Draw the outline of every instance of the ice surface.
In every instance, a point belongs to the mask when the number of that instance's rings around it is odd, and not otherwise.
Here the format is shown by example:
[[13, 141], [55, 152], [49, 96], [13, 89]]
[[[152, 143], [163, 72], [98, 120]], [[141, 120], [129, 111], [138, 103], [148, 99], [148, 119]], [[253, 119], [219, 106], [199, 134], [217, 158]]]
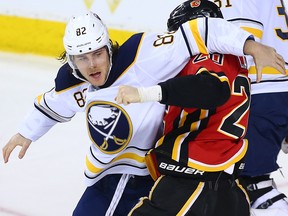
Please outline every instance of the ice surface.
[[[1, 153], [0, 160], [0, 215], [23, 216], [67, 216], [71, 214], [78, 200], [85, 189], [83, 181], [83, 171], [85, 154], [89, 144], [83, 113], [78, 113], [71, 122], [57, 125], [36, 142], [32, 143], [25, 157], [21, 160], [17, 159], [19, 149], [13, 152], [8, 163], [4, 165]], [[26, 115], [33, 107], [34, 98], [38, 95], [53, 88], [56, 73], [61, 64], [57, 59], [34, 56], [0, 53], [0, 98], [1, 102], [0, 123], [0, 143], [1, 149], [7, 143], [11, 136], [17, 132], [18, 125]]]

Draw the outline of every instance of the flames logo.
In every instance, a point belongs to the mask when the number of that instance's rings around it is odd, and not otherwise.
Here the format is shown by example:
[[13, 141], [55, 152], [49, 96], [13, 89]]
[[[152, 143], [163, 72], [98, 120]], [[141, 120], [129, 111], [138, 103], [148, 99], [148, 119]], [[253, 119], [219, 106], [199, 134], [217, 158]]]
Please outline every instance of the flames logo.
[[199, 7], [201, 3], [201, 0], [195, 0], [191, 2], [190, 5], [192, 8]]
[[117, 105], [112, 103], [102, 102], [93, 102], [88, 105], [86, 114], [87, 122], [87, 126], [90, 138], [95, 145], [103, 152], [108, 154], [112, 154], [116, 153], [120, 151], [127, 146], [131, 138], [132, 134], [132, 124], [130, 119], [128, 115], [123, 108]]

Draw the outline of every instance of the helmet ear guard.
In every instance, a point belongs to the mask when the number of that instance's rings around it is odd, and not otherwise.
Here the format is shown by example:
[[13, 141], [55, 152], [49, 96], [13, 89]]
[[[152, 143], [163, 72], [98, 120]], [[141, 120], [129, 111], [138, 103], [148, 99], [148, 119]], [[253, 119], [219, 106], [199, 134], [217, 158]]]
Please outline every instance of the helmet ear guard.
[[210, 1], [206, 0], [189, 0], [182, 3], [175, 8], [170, 14], [170, 16], [167, 23], [168, 31], [175, 31], [184, 23], [190, 20], [195, 19], [199, 17], [206, 17], [223, 18], [222, 12], [221, 11], [219, 7], [214, 3]]

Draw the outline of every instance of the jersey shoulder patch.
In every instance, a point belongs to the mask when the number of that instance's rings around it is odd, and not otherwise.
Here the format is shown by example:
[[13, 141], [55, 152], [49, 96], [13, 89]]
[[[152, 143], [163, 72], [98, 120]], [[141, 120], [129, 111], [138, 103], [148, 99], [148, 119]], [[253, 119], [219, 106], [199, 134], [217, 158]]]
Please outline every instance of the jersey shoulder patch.
[[135, 60], [137, 56], [138, 49], [140, 48], [141, 40], [143, 37], [144, 33], [139, 33], [132, 35], [128, 40], [121, 45], [117, 53], [113, 58], [113, 62], [110, 74], [109, 75], [108, 79], [105, 84], [101, 88], [107, 87], [113, 84], [118, 77], [124, 72], [125, 72], [128, 67], [135, 62]]
[[76, 78], [72, 73], [72, 70], [68, 63], [66, 63], [59, 69], [57, 75], [55, 79], [55, 91], [58, 92], [82, 83], [84, 83], [85, 82], [81, 80]]

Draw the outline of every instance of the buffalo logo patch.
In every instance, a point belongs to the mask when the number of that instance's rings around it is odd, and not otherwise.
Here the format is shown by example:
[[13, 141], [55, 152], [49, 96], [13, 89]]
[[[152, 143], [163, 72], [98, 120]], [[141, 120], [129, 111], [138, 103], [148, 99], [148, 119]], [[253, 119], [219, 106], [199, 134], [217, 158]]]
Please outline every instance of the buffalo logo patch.
[[95, 145], [103, 152], [110, 154], [116, 153], [120, 151], [127, 146], [131, 138], [132, 134], [132, 124], [130, 119], [126, 111], [122, 107], [112, 103], [106, 102], [100, 101], [102, 102], [93, 102], [89, 104], [86, 111], [87, 125], [90, 138]]

